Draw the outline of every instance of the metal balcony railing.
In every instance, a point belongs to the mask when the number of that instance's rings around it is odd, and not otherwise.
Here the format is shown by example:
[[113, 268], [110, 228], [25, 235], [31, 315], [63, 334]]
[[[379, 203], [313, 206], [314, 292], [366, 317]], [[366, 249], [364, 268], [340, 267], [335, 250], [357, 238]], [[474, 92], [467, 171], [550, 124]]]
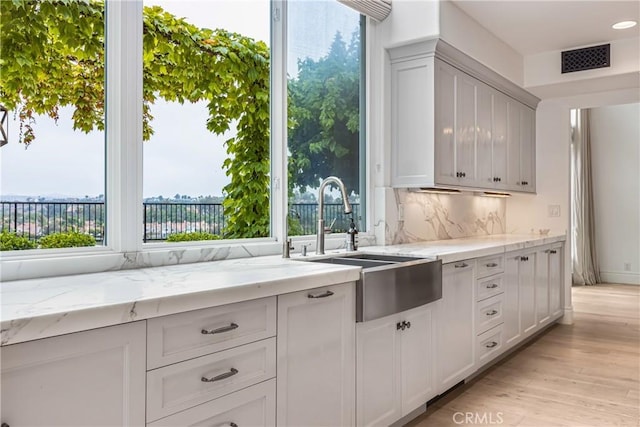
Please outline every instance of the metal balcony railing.
[[[93, 235], [99, 244], [103, 243], [105, 230], [105, 202], [28, 202], [0, 201], [0, 212], [2, 221], [0, 231], [15, 232], [34, 241], [48, 234], [73, 231]], [[225, 224], [225, 218], [222, 203], [180, 203], [144, 202], [143, 207], [144, 242], [165, 240], [171, 234], [187, 232], [207, 232], [222, 236]], [[290, 215], [300, 234], [315, 234], [317, 221], [317, 203], [297, 203], [290, 205]], [[348, 216], [344, 215], [342, 203], [325, 203], [324, 208], [324, 217], [327, 225], [333, 223], [333, 232], [347, 231], [349, 224]], [[352, 204], [354, 218], [360, 220], [360, 205]]]

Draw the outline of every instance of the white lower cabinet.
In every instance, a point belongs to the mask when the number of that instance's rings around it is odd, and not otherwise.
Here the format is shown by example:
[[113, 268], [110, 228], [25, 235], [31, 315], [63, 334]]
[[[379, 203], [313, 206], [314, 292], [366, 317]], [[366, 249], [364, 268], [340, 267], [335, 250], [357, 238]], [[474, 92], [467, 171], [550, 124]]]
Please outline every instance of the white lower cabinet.
[[501, 324], [477, 336], [477, 354], [478, 366], [481, 366], [487, 363], [499, 355], [503, 351], [504, 343], [503, 325]]
[[438, 322], [441, 326], [438, 330], [436, 345], [436, 359], [438, 376], [437, 383], [437, 392], [441, 393], [468, 377], [475, 370], [474, 347], [476, 335], [474, 331], [474, 312], [476, 301], [474, 293], [475, 281], [474, 272], [475, 260], [452, 263], [443, 265], [442, 290], [442, 297], [438, 309]]
[[357, 324], [357, 365], [357, 413], [356, 418], [358, 426], [372, 426], [389, 425], [423, 405], [437, 394], [434, 380], [435, 304], [429, 304], [424, 306], [375, 320]]
[[508, 348], [535, 332], [537, 326], [536, 317], [536, 296], [535, 292], [536, 284], [536, 271], [535, 267], [536, 251], [532, 250], [509, 253], [506, 257], [505, 271], [505, 343]]
[[562, 316], [562, 302], [563, 288], [562, 273], [563, 243], [559, 243], [551, 245], [506, 253], [505, 272], [503, 283], [504, 291], [504, 339], [505, 349], [512, 347], [521, 341]]
[[549, 267], [549, 309], [552, 320], [559, 318], [563, 313], [563, 306], [562, 306], [564, 298], [563, 279], [563, 272], [562, 267], [564, 258], [563, 245], [561, 244], [557, 244], [550, 247], [548, 263]]
[[355, 424], [355, 283], [339, 285], [282, 295], [278, 296], [277, 379], [277, 426], [349, 426]]
[[220, 398], [164, 418], [149, 424], [150, 427], [206, 427], [211, 426], [264, 427], [273, 427], [276, 423], [275, 415], [276, 379], [266, 381]]
[[276, 338], [270, 338], [181, 362], [147, 372], [147, 421], [153, 421], [255, 384], [276, 377]]
[[145, 419], [145, 321], [121, 325], [1, 347], [0, 351], [2, 363], [1, 376], [1, 422], [11, 426], [144, 426]]

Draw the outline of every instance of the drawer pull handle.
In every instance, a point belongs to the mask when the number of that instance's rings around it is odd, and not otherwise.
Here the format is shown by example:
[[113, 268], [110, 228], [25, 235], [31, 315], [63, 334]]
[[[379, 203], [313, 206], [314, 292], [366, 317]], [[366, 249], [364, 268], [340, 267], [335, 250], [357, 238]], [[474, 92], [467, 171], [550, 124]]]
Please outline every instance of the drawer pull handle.
[[498, 344], [497, 342], [493, 341], [485, 345], [486, 348], [493, 348], [497, 346]]
[[455, 268], [464, 268], [468, 267], [468, 264], [463, 262], [461, 263], [455, 264]]
[[498, 311], [494, 309], [491, 310], [487, 312], [486, 313], [487, 316], [493, 316], [499, 313], [498, 312]]
[[557, 250], [550, 250], [551, 255], [552, 254], [556, 254], [557, 252]]
[[498, 287], [498, 285], [494, 283], [492, 284], [490, 284], [485, 287], [488, 289], [494, 289]]
[[216, 376], [212, 378], [207, 378], [203, 376], [201, 379], [202, 382], [214, 382], [226, 379], [235, 375], [239, 373], [238, 369], [233, 368], [232, 367], [230, 371]]
[[201, 334], [207, 335], [210, 334], [215, 334], [228, 332], [236, 329], [240, 326], [239, 325], [235, 323], [231, 323], [230, 325], [211, 330], [203, 329], [201, 330]]
[[486, 267], [490, 268], [494, 268], [498, 266], [498, 264], [496, 263], [489, 263], [485, 264], [486, 266]]
[[308, 298], [314, 299], [330, 297], [331, 296], [335, 294], [331, 291], [326, 291], [326, 292], [318, 294], [308, 294]]

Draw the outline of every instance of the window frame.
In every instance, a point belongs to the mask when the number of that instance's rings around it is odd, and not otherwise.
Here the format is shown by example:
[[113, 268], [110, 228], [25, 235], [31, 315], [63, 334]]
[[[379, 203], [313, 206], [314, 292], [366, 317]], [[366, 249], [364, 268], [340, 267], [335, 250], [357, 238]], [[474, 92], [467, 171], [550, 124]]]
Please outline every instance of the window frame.
[[[287, 237], [288, 188], [287, 181], [288, 144], [287, 131], [287, 60], [286, 56], [287, 44], [287, 0], [271, 0], [271, 136], [270, 140], [271, 158], [270, 237], [172, 243], [160, 242], [144, 243], [142, 222], [143, 214], [142, 96], [143, 0], [122, 1], [105, 0], [105, 150], [106, 157], [105, 176], [105, 245], [88, 248], [42, 249], [0, 252], [0, 280], [5, 281], [188, 263], [213, 260], [278, 254], [282, 252], [282, 243]], [[366, 42], [371, 25], [370, 18], [362, 18], [365, 22], [363, 45], [364, 58], [363, 73], [365, 101], [361, 119], [362, 147], [368, 147], [369, 138], [370, 46]], [[364, 194], [363, 200], [371, 201], [370, 149], [365, 149], [361, 160]], [[346, 241], [344, 232], [326, 236], [326, 249], [338, 249]], [[372, 224], [371, 202], [367, 202], [362, 212], [366, 224]], [[301, 245], [315, 242], [315, 234], [292, 238]], [[361, 243], [365, 245], [375, 239], [372, 233], [365, 230], [360, 233]]]

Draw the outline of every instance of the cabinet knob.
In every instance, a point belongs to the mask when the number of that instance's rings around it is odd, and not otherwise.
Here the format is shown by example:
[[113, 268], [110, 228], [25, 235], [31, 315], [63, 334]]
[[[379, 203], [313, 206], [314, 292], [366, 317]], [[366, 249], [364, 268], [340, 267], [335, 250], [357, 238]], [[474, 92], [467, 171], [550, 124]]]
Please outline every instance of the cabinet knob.
[[462, 172], [462, 177], [466, 177], [466, 173], [464, 172]]
[[403, 322], [407, 328], [410, 328], [411, 326], [411, 322], [405, 321], [403, 321]]
[[523, 261], [527, 261], [529, 260], [528, 256], [523, 256], [519, 258], [521, 259], [519, 260]]
[[499, 177], [497, 178], [498, 182], [501, 182], [501, 178]]
[[555, 250], [550, 250], [551, 255], [552, 254], [556, 254], [558, 252]]
[[404, 326], [403, 322], [397, 322], [396, 327], [397, 330], [404, 330], [405, 328], [405, 324]]

